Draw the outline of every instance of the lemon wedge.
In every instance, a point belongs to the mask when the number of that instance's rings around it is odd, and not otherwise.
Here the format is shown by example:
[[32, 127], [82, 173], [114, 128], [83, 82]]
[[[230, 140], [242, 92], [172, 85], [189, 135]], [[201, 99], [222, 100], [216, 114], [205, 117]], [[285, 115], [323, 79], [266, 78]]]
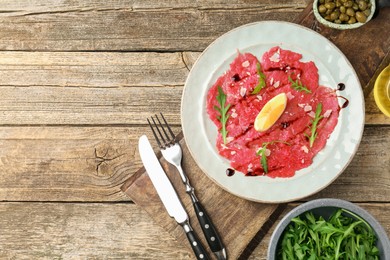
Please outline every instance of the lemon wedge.
[[378, 107], [386, 116], [390, 117], [390, 65], [389, 65], [381, 72], [376, 80], [374, 87], [374, 98], [376, 103]]
[[280, 93], [267, 102], [261, 110], [257, 116], [254, 122], [254, 127], [256, 131], [262, 132], [267, 130], [277, 121], [284, 111], [286, 107], [287, 103], [287, 95], [284, 93]]

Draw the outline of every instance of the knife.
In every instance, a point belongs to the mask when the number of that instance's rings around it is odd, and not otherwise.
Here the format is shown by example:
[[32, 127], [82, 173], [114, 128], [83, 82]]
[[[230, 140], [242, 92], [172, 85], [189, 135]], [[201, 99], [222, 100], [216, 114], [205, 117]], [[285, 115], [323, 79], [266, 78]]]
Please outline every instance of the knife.
[[177, 194], [168, 178], [159, 162], [147, 137], [144, 135], [139, 138], [139, 148], [140, 156], [147, 173], [153, 184], [169, 215], [176, 220], [177, 223], [182, 226], [194, 252], [197, 259], [200, 260], [209, 259], [208, 255], [197, 235], [195, 233], [190, 224], [187, 212], [185, 210]]

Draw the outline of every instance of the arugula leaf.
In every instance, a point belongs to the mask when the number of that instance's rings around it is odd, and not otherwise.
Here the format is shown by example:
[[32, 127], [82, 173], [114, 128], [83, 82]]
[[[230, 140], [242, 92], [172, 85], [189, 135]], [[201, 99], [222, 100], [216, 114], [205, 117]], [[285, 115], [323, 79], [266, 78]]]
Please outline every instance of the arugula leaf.
[[345, 209], [337, 209], [327, 221], [321, 216], [317, 219], [311, 211], [305, 213], [292, 219], [290, 224], [286, 228], [282, 236], [281, 243], [278, 247], [277, 255], [278, 259], [375, 259], [379, 259], [379, 251], [376, 245], [376, 237], [374, 232], [367, 222], [355, 214]]
[[287, 142], [279, 140], [275, 140], [275, 141], [268, 142], [264, 142], [262, 145], [262, 146], [256, 153], [257, 156], [258, 154], [261, 158], [261, 160], [260, 161], [263, 168], [265, 174], [269, 173], [268, 172], [268, 165], [267, 161], [266, 150], [268, 145], [271, 145], [275, 143], [283, 143], [289, 145], [291, 145]]
[[259, 76], [259, 82], [257, 86], [254, 89], [251, 94], [258, 94], [261, 90], [262, 89], [266, 86], [266, 82], [265, 81], [266, 77], [264, 73], [261, 72], [261, 66], [259, 62], [256, 64], [257, 68], [257, 73]]
[[315, 116], [313, 120], [311, 121], [312, 123], [310, 127], [309, 125], [310, 132], [311, 130], [311, 134], [310, 136], [306, 134], [304, 135], [309, 138], [310, 147], [312, 147], [314, 143], [314, 142], [318, 135], [317, 128], [318, 123], [323, 117], [324, 116], [320, 115], [322, 110], [322, 103], [319, 103], [316, 108]]
[[307, 87], [303, 86], [301, 82], [297, 79], [296, 81], [292, 80], [291, 76], [289, 74], [288, 79], [291, 83], [292, 84], [291, 87], [298, 91], [303, 91], [307, 93], [311, 93], [311, 89], [310, 91]]
[[224, 144], [226, 144], [227, 141], [226, 140], [228, 131], [226, 129], [226, 123], [230, 115], [226, 112], [229, 110], [230, 106], [230, 104], [227, 104], [225, 107], [226, 99], [226, 95], [223, 91], [223, 90], [219, 85], [218, 87], [218, 94], [216, 98], [219, 104], [219, 108], [218, 106], [214, 106], [214, 109], [218, 111], [220, 114], [221, 115], [216, 118], [221, 122], [222, 126], [222, 127], [220, 131], [222, 135]]

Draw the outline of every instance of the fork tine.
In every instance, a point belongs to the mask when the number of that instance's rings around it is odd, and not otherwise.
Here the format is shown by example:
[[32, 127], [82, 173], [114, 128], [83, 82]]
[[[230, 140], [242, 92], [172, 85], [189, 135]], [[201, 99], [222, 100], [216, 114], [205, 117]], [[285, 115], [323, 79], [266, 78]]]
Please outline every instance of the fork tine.
[[[155, 128], [156, 128], [159, 135], [161, 137], [162, 143], [160, 147], [160, 148], [164, 149], [166, 146], [166, 141], [157, 124], [153, 117], [153, 115], [151, 118], [154, 124]], [[159, 120], [156, 114], [156, 119], [159, 121]], [[161, 123], [159, 122], [160, 124], [161, 126]]]
[[160, 114], [162, 118], [170, 133], [172, 137], [172, 142], [176, 141], [175, 140], [175, 136], [169, 125], [166, 120], [162, 113], [160, 111]]
[[157, 141], [159, 147], [161, 148], [163, 147], [160, 141], [160, 140], [157, 135], [156, 132], [153, 127], [151, 123], [147, 117], [147, 119], [148, 123], [152, 131], [156, 141]]
[[[162, 130], [164, 133], [167, 140], [168, 141], [164, 144], [166, 145], [170, 145], [168, 144], [172, 143], [173, 140], [169, 140], [171, 139], [167, 133], [160, 120], [157, 115], [155, 115], [156, 119], [157, 119], [159, 124], [162, 129]], [[166, 120], [165, 123], [167, 126]]]

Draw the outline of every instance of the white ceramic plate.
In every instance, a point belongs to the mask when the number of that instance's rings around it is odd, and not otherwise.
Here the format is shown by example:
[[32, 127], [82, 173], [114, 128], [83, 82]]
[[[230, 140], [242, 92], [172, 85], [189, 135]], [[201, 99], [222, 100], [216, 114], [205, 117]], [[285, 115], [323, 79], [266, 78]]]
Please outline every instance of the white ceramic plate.
[[[182, 98], [181, 111], [182, 127], [186, 143], [192, 155], [199, 166], [209, 178], [227, 191], [240, 197], [257, 202], [274, 203], [293, 201], [314, 194], [327, 186], [337, 178], [347, 166], [356, 152], [362, 136], [364, 125], [364, 99], [360, 83], [353, 68], [347, 59], [337, 47], [321, 35], [304, 27], [292, 23], [272, 21], [265, 21], [245, 25], [237, 28], [221, 36], [208, 47], [197, 60], [187, 78]], [[341, 110], [338, 123], [330, 137], [325, 148], [316, 155], [312, 165], [296, 172], [295, 176], [290, 178], [270, 178], [266, 176], [247, 177], [239, 171], [229, 178], [226, 174], [226, 170], [229, 166], [229, 161], [219, 155], [215, 145], [217, 133], [217, 128], [208, 117], [206, 109], [206, 97], [208, 89], [212, 86], [219, 76], [226, 71], [237, 54], [237, 49], [241, 52], [250, 52], [259, 58], [272, 47], [277, 45], [284, 49], [288, 49], [303, 54], [302, 61], [314, 61], [318, 68], [320, 85], [336, 88], [338, 83], [345, 83], [346, 89], [338, 93], [349, 100], [347, 108]], [[340, 98], [340, 106], [345, 102]]]

